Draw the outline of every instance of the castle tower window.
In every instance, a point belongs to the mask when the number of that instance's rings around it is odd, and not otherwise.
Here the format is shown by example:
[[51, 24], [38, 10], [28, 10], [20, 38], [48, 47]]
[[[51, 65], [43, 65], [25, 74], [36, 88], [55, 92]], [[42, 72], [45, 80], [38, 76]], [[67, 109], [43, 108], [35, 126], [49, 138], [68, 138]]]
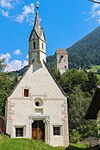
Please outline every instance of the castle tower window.
[[61, 55], [61, 59], [62, 58], [65, 56]]
[[33, 48], [36, 49], [36, 42], [33, 42]]
[[29, 97], [29, 89], [24, 89], [24, 97]]

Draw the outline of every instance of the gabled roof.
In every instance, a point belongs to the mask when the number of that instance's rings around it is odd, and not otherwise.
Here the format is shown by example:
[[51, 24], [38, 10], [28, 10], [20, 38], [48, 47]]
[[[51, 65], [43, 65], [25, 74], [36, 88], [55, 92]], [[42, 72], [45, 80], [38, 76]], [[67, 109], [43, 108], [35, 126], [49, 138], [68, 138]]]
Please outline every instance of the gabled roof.
[[[47, 69], [55, 82], [61, 91], [64, 96], [66, 97], [66, 94], [58, 83], [57, 81], [52, 74], [50, 70], [45, 61], [43, 61], [44, 64]], [[23, 78], [28, 70], [29, 70], [30, 66], [34, 63], [34, 61], [29, 65], [28, 64], [27, 68], [24, 73], [20, 80], [18, 82], [13, 89], [9, 94], [7, 97], [9, 97], [14, 91], [17, 87], [20, 82]]]
[[85, 119], [97, 119], [97, 115], [100, 110], [100, 87], [99, 85], [96, 89], [96, 90], [91, 102], [87, 112], [85, 116]]

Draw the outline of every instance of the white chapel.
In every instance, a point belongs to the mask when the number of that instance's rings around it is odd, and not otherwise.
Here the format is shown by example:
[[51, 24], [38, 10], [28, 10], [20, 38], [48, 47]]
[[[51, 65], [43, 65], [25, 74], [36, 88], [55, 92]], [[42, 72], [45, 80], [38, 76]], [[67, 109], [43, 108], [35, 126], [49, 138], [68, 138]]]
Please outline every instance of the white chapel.
[[68, 146], [69, 144], [68, 118], [68, 113], [67, 98], [65, 94], [61, 88], [58, 85], [52, 76], [46, 64], [46, 41], [44, 31], [42, 27], [41, 29], [38, 8], [38, 4], [36, 7], [36, 14], [34, 26], [29, 39], [29, 65], [27, 70], [20, 81], [19, 82], [10, 94], [7, 99], [6, 104], [6, 133], [11, 134], [11, 138], [31, 138], [35, 140], [41, 140], [50, 145], [55, 146]]

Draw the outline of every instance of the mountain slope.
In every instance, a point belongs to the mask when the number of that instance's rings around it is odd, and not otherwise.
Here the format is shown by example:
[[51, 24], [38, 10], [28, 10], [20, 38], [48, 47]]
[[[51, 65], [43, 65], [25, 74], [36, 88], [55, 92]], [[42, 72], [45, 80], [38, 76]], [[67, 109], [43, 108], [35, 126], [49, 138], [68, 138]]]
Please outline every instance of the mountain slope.
[[69, 57], [70, 67], [73, 68], [85, 67], [93, 65], [99, 65], [100, 63], [100, 27], [97, 28], [92, 32], [73, 45], [69, 48], [67, 50], [69, 54]]
[[51, 55], [53, 56], [48, 56], [47, 59], [47, 63], [49, 67], [49, 68], [54, 69], [56, 68], [56, 55]]
[[[91, 66], [92, 65], [100, 65], [100, 27], [97, 28], [93, 31], [84, 37], [73, 45], [67, 49], [66, 50], [68, 51], [69, 57], [69, 68], [86, 68]], [[47, 57], [47, 61], [48, 65], [52, 68], [53, 64], [54, 66], [56, 62], [55, 61], [55, 55]]]

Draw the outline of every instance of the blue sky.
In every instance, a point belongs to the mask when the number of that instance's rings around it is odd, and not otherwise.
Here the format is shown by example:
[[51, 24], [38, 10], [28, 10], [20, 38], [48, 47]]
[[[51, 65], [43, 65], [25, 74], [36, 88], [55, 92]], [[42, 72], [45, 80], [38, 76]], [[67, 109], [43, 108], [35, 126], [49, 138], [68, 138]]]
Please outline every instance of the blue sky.
[[[91, 3], [87, 0], [40, 0], [39, 10], [39, 14], [41, 19], [41, 27], [44, 27], [47, 43], [47, 56], [54, 54], [57, 48], [67, 48], [74, 44], [75, 42], [79, 40], [84, 36], [99, 26], [100, 22], [100, 5]], [[36, 0], [0, 0], [0, 56], [1, 58], [5, 57], [6, 58], [6, 62], [9, 66], [5, 69], [9, 71], [19, 69], [25, 65], [27, 64], [28, 43], [28, 39], [31, 31], [33, 27], [35, 14], [35, 8]]]

